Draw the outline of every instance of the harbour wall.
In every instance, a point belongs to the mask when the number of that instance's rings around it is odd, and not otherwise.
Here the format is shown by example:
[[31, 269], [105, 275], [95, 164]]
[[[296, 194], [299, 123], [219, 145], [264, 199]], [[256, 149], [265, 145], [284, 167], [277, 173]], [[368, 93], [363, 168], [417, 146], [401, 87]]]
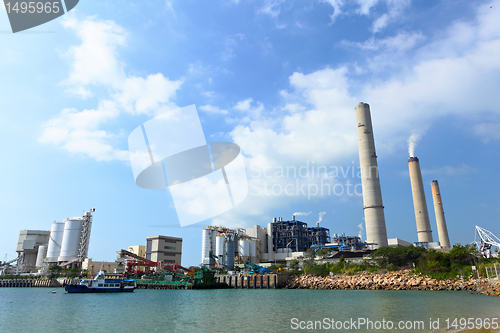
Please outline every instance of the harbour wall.
[[61, 283], [60, 283], [55, 279], [4, 279], [0, 281], [0, 287], [52, 287], [50, 288], [58, 287], [62, 287]]
[[263, 275], [257, 274], [243, 274], [241, 275], [216, 275], [215, 277], [217, 282], [227, 284], [229, 288], [242, 289], [271, 289], [284, 288], [286, 285], [289, 278], [289, 274], [267, 274]]

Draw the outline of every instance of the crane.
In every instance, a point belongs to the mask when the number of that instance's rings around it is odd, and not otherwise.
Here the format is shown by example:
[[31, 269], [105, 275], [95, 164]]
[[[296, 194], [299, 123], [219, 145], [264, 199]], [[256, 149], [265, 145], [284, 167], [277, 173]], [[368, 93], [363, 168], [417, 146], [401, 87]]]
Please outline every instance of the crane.
[[20, 261], [22, 258], [23, 254], [22, 254], [17, 257], [16, 258], [9, 261], [0, 262], [0, 268], [2, 268], [1, 276], [2, 275], [4, 275], [5, 271], [6, 268], [10, 266], [12, 263]]
[[475, 239], [474, 242], [476, 246], [482, 255], [487, 258], [491, 258], [491, 250], [492, 246], [500, 247], [500, 239], [491, 232], [487, 230], [476, 225]]

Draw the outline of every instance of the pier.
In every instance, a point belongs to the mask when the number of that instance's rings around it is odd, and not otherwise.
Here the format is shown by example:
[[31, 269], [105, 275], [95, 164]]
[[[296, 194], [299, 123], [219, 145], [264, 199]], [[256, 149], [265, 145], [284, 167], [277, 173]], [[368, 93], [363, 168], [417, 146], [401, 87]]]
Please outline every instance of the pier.
[[286, 283], [288, 279], [289, 275], [285, 274], [267, 274], [263, 275], [257, 274], [246, 274], [244, 275], [216, 275], [215, 277], [217, 282], [222, 283], [226, 283], [230, 288], [241, 289], [276, 289], [285, 287]]
[[50, 288], [57, 287], [62, 287], [61, 283], [60, 283], [55, 279], [3, 279], [5, 280], [0, 280], [0, 287], [52, 287]]

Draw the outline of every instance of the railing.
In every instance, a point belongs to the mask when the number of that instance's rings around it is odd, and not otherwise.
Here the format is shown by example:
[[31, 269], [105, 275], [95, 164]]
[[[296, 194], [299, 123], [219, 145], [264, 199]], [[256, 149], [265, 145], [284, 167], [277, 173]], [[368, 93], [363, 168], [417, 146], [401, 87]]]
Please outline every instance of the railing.
[[498, 273], [500, 270], [500, 265], [495, 263], [493, 265], [495, 266], [491, 267], [486, 267], [486, 274], [488, 279], [499, 279], [499, 275]]

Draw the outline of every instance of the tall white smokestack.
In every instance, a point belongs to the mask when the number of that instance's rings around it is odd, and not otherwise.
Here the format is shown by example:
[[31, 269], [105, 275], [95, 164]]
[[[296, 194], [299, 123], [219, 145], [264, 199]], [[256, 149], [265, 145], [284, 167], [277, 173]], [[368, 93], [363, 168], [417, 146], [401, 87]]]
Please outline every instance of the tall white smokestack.
[[364, 209], [367, 243], [375, 243], [375, 248], [388, 245], [384, 213], [384, 209], [381, 192], [373, 132], [369, 105], [365, 103], [360, 103], [355, 107], [355, 111], [357, 126], [357, 134], [362, 183]]
[[447, 227], [445, 219], [444, 212], [441, 195], [438, 182], [437, 180], [433, 180], [431, 183], [432, 194], [433, 198], [435, 212], [438, 232], [439, 237], [440, 245], [445, 248], [451, 248], [449, 238]]
[[419, 162], [418, 157], [410, 157], [408, 160], [409, 170], [415, 214], [416, 220], [418, 239], [419, 242], [433, 242], [432, 232], [430, 225], [425, 195]]

